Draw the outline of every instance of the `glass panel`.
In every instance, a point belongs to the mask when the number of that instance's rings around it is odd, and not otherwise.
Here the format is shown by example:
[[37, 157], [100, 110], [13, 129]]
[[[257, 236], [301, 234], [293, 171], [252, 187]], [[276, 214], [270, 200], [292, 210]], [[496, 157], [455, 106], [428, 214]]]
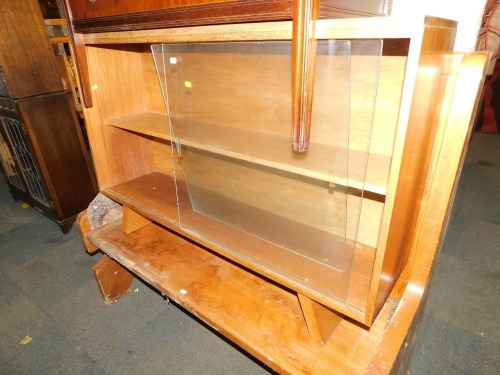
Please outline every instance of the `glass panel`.
[[151, 47], [169, 116], [171, 136], [175, 147], [175, 170], [181, 226], [216, 244], [231, 256], [249, 261], [263, 273], [281, 277], [333, 299], [346, 301], [361, 205], [352, 208], [350, 193], [354, 189], [359, 197], [363, 192], [366, 156], [356, 159], [360, 168], [352, 179], [348, 168], [352, 163], [350, 151], [352, 42], [330, 40], [317, 42], [316, 71], [310, 149], [305, 154], [292, 151], [291, 126], [291, 42], [263, 42], [164, 44]]
[[[348, 175], [347, 175], [349, 190], [347, 224], [347, 235], [348, 241], [354, 249], [356, 255], [352, 257], [373, 263], [378, 240], [379, 227], [385, 198], [386, 185], [372, 184], [367, 176], [380, 173], [379, 167], [371, 158], [373, 154], [371, 147], [372, 135], [379, 82], [383, 45], [383, 40], [352, 40], [351, 73], [350, 114]], [[357, 288], [361, 289], [358, 280], [354, 279], [354, 271], [349, 276], [349, 288], [351, 282], [358, 283]], [[369, 282], [364, 287], [368, 296]], [[351, 303], [356, 305], [355, 301], [357, 297], [353, 297]]]
[[[10, 183], [15, 186], [22, 191], [25, 191], [20, 175], [18, 174], [14, 158], [11, 154], [7, 144], [4, 139], [0, 132], [0, 160], [2, 164], [5, 174]], [[1, 123], [1, 116], [0, 121]]]
[[48, 207], [51, 207], [51, 201], [47, 196], [44, 189], [42, 180], [34, 162], [23, 133], [22, 127], [26, 125], [14, 119], [2, 116], [2, 122], [4, 123], [7, 134], [14, 149], [15, 155], [26, 181], [31, 196], [39, 202]]

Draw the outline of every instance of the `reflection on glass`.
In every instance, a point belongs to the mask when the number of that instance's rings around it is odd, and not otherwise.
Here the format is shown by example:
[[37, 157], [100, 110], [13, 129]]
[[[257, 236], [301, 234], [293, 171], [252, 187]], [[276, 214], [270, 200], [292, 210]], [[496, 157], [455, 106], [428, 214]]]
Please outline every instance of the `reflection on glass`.
[[292, 150], [291, 67], [291, 42], [266, 42], [170, 44], [154, 45], [152, 50], [169, 117], [171, 135], [174, 145], [176, 182], [181, 226], [216, 244], [230, 254], [251, 263], [268, 274], [275, 274], [338, 300], [346, 301], [357, 236], [365, 177], [371, 122], [353, 150], [352, 114], [352, 61], [362, 54], [365, 66], [372, 69], [365, 94], [368, 118], [373, 111], [381, 49], [381, 41], [328, 41], [318, 41], [310, 150], [306, 153], [296, 153]]

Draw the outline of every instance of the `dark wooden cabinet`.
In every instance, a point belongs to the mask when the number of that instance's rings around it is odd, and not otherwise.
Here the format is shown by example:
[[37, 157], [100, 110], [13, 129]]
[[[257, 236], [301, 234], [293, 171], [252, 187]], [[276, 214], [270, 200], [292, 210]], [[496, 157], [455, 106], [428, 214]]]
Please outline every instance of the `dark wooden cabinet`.
[[14, 0], [2, 0], [0, 4], [0, 65], [2, 69], [1, 85], [7, 87], [8, 95], [4, 91], [3, 95], [15, 99], [64, 90], [57, 64], [55, 64], [54, 53], [50, 44], [39, 6], [37, 1], [31, 0], [18, 1]]
[[16, 200], [21, 199], [40, 211], [59, 225], [64, 233], [67, 233], [79, 212], [87, 207], [96, 194], [96, 185], [90, 161], [74, 106], [72, 92], [64, 89], [55, 55], [51, 46], [37, 0], [5, 0], [0, 3], [0, 119], [0, 163], [11, 193]]
[[78, 122], [75, 115], [70, 92], [64, 91], [20, 99], [0, 98], [0, 126], [2, 149], [1, 157], [3, 169], [11, 192], [15, 199], [21, 199], [40, 211], [59, 225], [64, 233], [67, 233], [79, 212], [87, 207], [96, 194], [92, 173]]

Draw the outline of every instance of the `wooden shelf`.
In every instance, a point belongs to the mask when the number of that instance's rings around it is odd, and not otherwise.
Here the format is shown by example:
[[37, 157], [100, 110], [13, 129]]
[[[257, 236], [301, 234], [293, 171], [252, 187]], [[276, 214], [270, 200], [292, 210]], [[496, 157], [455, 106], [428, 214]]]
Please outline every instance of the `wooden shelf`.
[[[368, 270], [372, 268], [376, 249], [359, 243], [357, 247], [347, 246], [345, 255], [346, 269], [339, 271], [314, 259], [317, 255], [295, 253], [198, 213], [186, 210], [182, 211], [183, 222], [188, 225], [181, 227], [178, 216], [175, 183], [171, 176], [154, 172], [104, 190], [101, 192], [121, 204], [152, 220], [202, 244], [222, 255], [299, 291], [306, 295], [311, 295], [349, 316], [357, 318], [365, 308], [370, 279]], [[290, 230], [304, 230], [293, 226], [301, 225], [279, 217], [273, 218], [284, 226], [282, 233], [285, 238]], [[324, 237], [326, 234], [319, 235], [317, 229], [311, 228], [305, 231], [307, 237], [306, 242], [314, 242]], [[243, 212], [243, 216], [264, 215], [253, 208], [241, 203], [238, 211]], [[332, 238], [327, 241], [339, 241], [335, 235], [327, 234]], [[221, 198], [212, 196], [210, 202], [217, 201]], [[347, 286], [350, 281], [351, 287], [347, 294]]]
[[156, 221], [164, 225], [168, 225], [174, 223], [178, 223], [177, 197], [176, 192], [175, 183], [172, 177], [156, 172], [154, 172], [135, 179], [119, 184], [103, 190], [102, 193], [121, 204], [131, 208]]
[[[372, 199], [383, 201], [387, 190], [387, 181], [391, 162], [391, 158], [380, 155], [368, 154], [364, 152], [339, 148], [317, 143], [311, 144], [310, 149], [307, 153], [296, 153], [292, 150], [291, 139], [235, 128], [193, 121], [183, 121], [179, 118], [176, 122], [176, 136], [182, 145], [281, 170], [315, 179], [372, 193], [377, 196]], [[108, 119], [107, 124], [116, 127], [162, 139], [171, 140], [168, 115], [152, 112], [145, 112], [126, 116]], [[328, 171], [328, 167], [336, 154], [344, 158], [346, 163], [345, 173], [349, 167], [349, 178], [331, 175]], [[369, 156], [370, 171], [376, 171], [376, 174], [369, 173], [365, 175]], [[347, 166], [348, 157], [350, 166]]]

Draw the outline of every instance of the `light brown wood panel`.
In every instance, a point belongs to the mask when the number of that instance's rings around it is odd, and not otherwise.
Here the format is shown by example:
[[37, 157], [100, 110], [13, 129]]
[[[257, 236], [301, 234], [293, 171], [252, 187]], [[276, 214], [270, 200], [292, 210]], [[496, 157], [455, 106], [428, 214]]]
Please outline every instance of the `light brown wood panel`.
[[142, 62], [144, 85], [146, 100], [146, 107], [148, 111], [163, 113], [166, 113], [166, 106], [162, 95], [158, 77], [151, 49], [151, 45], [145, 43], [142, 47]]
[[[141, 54], [137, 52], [138, 48], [134, 46], [116, 46], [111, 48], [91, 47], [86, 48], [88, 60], [90, 84], [95, 105], [84, 110], [88, 135], [99, 185], [101, 189], [134, 177], [123, 172], [128, 168], [124, 164], [126, 160], [120, 160], [122, 155], [126, 157], [124, 153], [128, 140], [128, 151], [132, 150], [134, 139], [123, 131], [104, 129], [103, 123], [107, 118], [125, 114], [135, 113], [145, 110], [145, 100], [143, 92], [144, 82], [142, 75], [142, 63]], [[150, 153], [148, 142], [143, 139], [138, 141], [136, 148], [145, 154]], [[120, 140], [116, 138], [124, 135], [124, 149], [120, 151]], [[151, 164], [151, 157], [146, 157], [147, 163]], [[112, 150], [107, 147], [117, 145]], [[139, 162], [138, 157], [135, 162]]]
[[123, 221], [122, 228], [124, 233], [129, 234], [151, 223], [151, 221], [143, 216], [137, 213], [125, 205], [123, 208]]
[[[361, 208], [359, 198], [350, 195], [345, 198], [349, 215], [347, 234], [347, 238], [375, 247], [377, 242], [378, 234], [377, 230], [379, 226], [383, 207], [383, 203], [363, 198]], [[170, 135], [166, 128], [165, 123], [167, 119], [165, 115], [153, 113], [142, 113], [135, 115], [109, 119], [107, 123], [126, 129], [150, 135], [162, 139], [170, 139]], [[218, 172], [219, 180], [217, 181], [214, 174], [199, 164], [200, 173], [198, 178], [206, 185], [210, 181], [215, 184], [213, 189], [225, 195], [244, 197], [251, 200], [252, 195], [246, 194], [245, 186], [253, 186], [260, 183], [263, 191], [273, 191], [282, 187], [286, 182], [277, 178], [277, 182], [271, 186], [262, 186], [264, 180], [258, 177], [250, 177], [246, 172], [237, 174], [246, 180], [253, 178], [253, 183], [243, 184], [243, 190], [235, 190], [234, 184], [228, 183], [226, 177], [235, 175], [223, 170]], [[249, 142], [249, 136], [231, 136], [236, 142], [243, 139], [244, 143], [237, 143], [231, 147], [238, 153], [247, 148], [252, 151], [266, 143], [262, 141], [254, 143]], [[315, 209], [306, 201], [304, 202], [297, 200], [308, 207], [303, 211], [309, 213], [305, 215], [301, 212], [299, 216], [305, 224], [310, 217], [321, 218], [317, 211], [324, 209], [323, 203], [319, 202]], [[170, 148], [165, 147], [156, 155], [157, 165], [160, 160], [170, 161], [172, 152]], [[243, 156], [243, 160], [247, 160], [264, 165], [274, 166], [268, 159], [261, 157], [257, 160], [253, 158], [248, 159]], [[217, 142], [224, 138], [223, 128], [215, 127], [214, 135]], [[228, 153], [209, 145], [209, 150], [223, 155], [236, 156], [232, 152]], [[201, 141], [195, 142], [185, 142], [203, 149], [207, 149], [208, 143]], [[329, 151], [324, 151], [319, 160], [324, 164], [328, 162]], [[263, 148], [263, 151], [276, 152], [277, 147], [272, 146]], [[319, 188], [312, 193], [312, 197], [317, 198], [323, 189]], [[258, 201], [252, 204], [257, 207], [260, 203], [261, 194], [255, 197]], [[200, 132], [203, 133], [208, 128], [200, 125]], [[309, 151], [309, 155], [318, 150], [315, 146]], [[168, 169], [162, 173], [173, 174], [172, 170]], [[383, 169], [385, 165], [378, 163], [378, 169]], [[290, 170], [296, 173], [295, 169], [286, 168], [283, 170]], [[368, 176], [367, 183], [373, 180]], [[342, 227], [338, 235], [346, 228]], [[299, 160], [303, 167], [304, 160]], [[259, 139], [263, 139], [264, 135], [260, 135]], [[285, 149], [291, 153], [290, 147]], [[228, 165], [235, 167], [237, 166], [230, 163]], [[350, 152], [351, 157], [356, 153]], [[369, 186], [364, 186], [369, 190]]]
[[[353, 149], [361, 150], [365, 149], [364, 142], [359, 146], [356, 142], [357, 138], [365, 142], [367, 134], [371, 135], [370, 145], [370, 153], [374, 155], [380, 155], [391, 156], [392, 154], [399, 117], [399, 107], [401, 100], [406, 70], [407, 56], [383, 56], [378, 77], [378, 87], [372, 123], [368, 119], [368, 114], [362, 117], [363, 120], [353, 119], [350, 131], [351, 140], [350, 145]], [[352, 111], [353, 115], [358, 116], [362, 109], [366, 111], [369, 106], [368, 103], [362, 103], [362, 101], [355, 100], [351, 103], [354, 107]], [[363, 92], [363, 84], [362, 80], [355, 80], [353, 90], [359, 92]], [[374, 170], [379, 169], [375, 165]], [[363, 132], [359, 135], [358, 136], [358, 132]]]
[[[90, 33], [85, 35], [85, 43], [89, 45], [102, 44], [158, 43], [209, 42], [255, 40], [292, 40], [292, 22], [285, 21], [283, 22], [261, 22], [255, 23], [183, 27], [164, 29], [125, 31]], [[458, 22], [421, 15], [400, 17], [377, 17], [316, 20], [315, 38], [320, 39], [363, 39], [376, 37], [384, 39], [419, 38], [424, 28], [429, 27], [449, 29], [455, 28]]]
[[111, 187], [103, 190], [102, 193], [110, 198], [148, 218], [163, 224], [167, 223], [178, 222], [178, 218], [177, 199], [175, 189], [175, 185], [172, 177], [157, 172], [153, 172]]
[[237, 41], [248, 40], [291, 40], [292, 30], [292, 22], [265, 22], [263, 23], [252, 23], [232, 25], [221, 25], [197, 27], [183, 27], [163, 29], [143, 30], [136, 30], [132, 33], [125, 31], [105, 32], [85, 34], [85, 43], [88, 45], [144, 43], [170, 43], [193, 42]]
[[[418, 326], [429, 290], [429, 282], [433, 274], [435, 262], [443, 241], [456, 191], [469, 139], [477, 113], [481, 90], [484, 82], [485, 64], [488, 58], [487, 54], [477, 53], [470, 55], [458, 55], [451, 58], [460, 65], [450, 68], [450, 74], [457, 76], [450, 79], [446, 93], [430, 161], [430, 172], [426, 181], [415, 229], [415, 235], [411, 242], [410, 268], [401, 283], [395, 287], [395, 294], [401, 295], [398, 307], [386, 328], [378, 349], [371, 362], [370, 368], [374, 370], [389, 368], [397, 369], [405, 365], [399, 355], [406, 345], [410, 345], [414, 337], [408, 334]], [[376, 320], [380, 322], [384, 311], [387, 306], [387, 302]]]
[[[117, 184], [154, 172], [156, 169], [153, 146], [154, 142], [151, 138], [124, 130], [106, 126], [103, 130], [102, 135], [106, 141], [107, 158], [106, 159], [107, 167], [113, 170], [113, 177], [112, 181], [113, 185]], [[102, 190], [106, 186], [101, 186]]]
[[[446, 75], [449, 74], [448, 68], [440, 56], [424, 55], [420, 61], [416, 76], [414, 93], [404, 148], [395, 195], [395, 200], [392, 212], [386, 245], [380, 255], [384, 260], [376, 263], [375, 273], [381, 272], [378, 280], [374, 279], [372, 286], [378, 285], [378, 292], [372, 291], [371, 300], [374, 304], [374, 311], [367, 315], [375, 314], [381, 307], [391, 286], [395, 283], [406, 264], [409, 245], [414, 234], [413, 230], [418, 211], [417, 207], [420, 201], [427, 174], [429, 173], [428, 166], [430, 155], [437, 126], [446, 83]], [[442, 52], [452, 48], [448, 40], [436, 40], [436, 49], [441, 42]]]
[[[269, 44], [262, 46], [251, 44], [228, 50], [222, 49], [196, 53], [169, 53], [180, 62], [172, 65], [167, 62], [168, 92], [172, 117], [190, 116], [201, 119], [205, 122], [228, 127], [235, 127], [290, 138], [291, 109], [290, 90], [290, 56], [289, 43], [281, 45]], [[392, 150], [391, 143], [380, 140], [380, 134], [385, 134], [389, 139], [395, 131], [398, 113], [388, 104], [400, 98], [406, 62], [405, 57], [376, 57], [370, 56], [330, 57], [321, 54], [317, 59], [316, 82], [314, 96], [311, 142], [327, 144], [343, 147], [350, 146], [353, 150], [367, 151], [367, 145], [373, 126], [377, 135], [374, 151], [379, 154], [390, 155]], [[376, 98], [372, 97], [374, 91], [379, 94]], [[374, 126], [373, 117], [377, 122]], [[381, 73], [378, 80], [379, 68]]]
[[171, 143], [169, 141], [158, 139], [154, 139], [152, 145], [154, 158], [155, 170], [157, 172], [168, 175], [173, 177], [174, 176], [172, 147]]
[[[377, 57], [353, 56], [350, 60], [352, 75], [349, 79], [353, 94], [349, 97], [344, 93], [349, 93], [349, 89], [340, 83], [330, 84], [327, 77], [332, 75], [331, 69], [318, 69], [313, 116], [312, 143], [330, 143], [336, 140], [338, 146], [348, 147], [352, 150], [374, 153], [364, 160], [356, 157], [354, 152], [350, 152], [349, 169], [361, 175], [350, 179], [360, 182], [356, 185], [359, 189], [366, 173], [367, 177], [365, 189], [371, 190], [376, 187], [387, 185], [390, 159], [385, 166], [380, 165], [380, 155], [391, 156], [398, 116], [391, 105], [395, 102], [399, 103], [405, 70], [406, 58], [399, 56], [382, 56], [380, 63], [380, 76], [378, 77]], [[170, 105], [174, 113], [181, 103], [191, 102], [195, 90], [193, 85], [202, 86], [199, 91], [200, 99], [195, 102], [196, 107], [188, 106], [191, 116], [198, 117], [215, 125], [222, 125], [226, 128], [237, 127], [279, 135], [288, 140], [290, 135], [290, 97], [285, 93], [289, 91], [288, 57], [273, 54], [269, 48], [270, 55], [263, 56], [265, 60], [249, 57], [247, 52], [236, 55], [223, 53], [224, 57], [212, 54], [184, 57], [179, 54], [179, 60], [186, 59], [190, 60], [201, 78], [193, 77], [190, 89], [170, 87]], [[278, 68], [262, 75], [262, 82], [252, 82], [251, 87], [265, 88], [256, 92], [250, 99], [228, 103], [226, 98], [242, 95], [237, 87], [249, 87], [248, 78], [255, 80], [255, 74], [251, 74], [252, 69], [260, 69], [261, 65], [270, 65], [277, 64]], [[155, 111], [163, 111], [164, 103], [157, 90], [148, 90], [149, 100]], [[154, 72], [154, 66], [149, 64], [148, 76], [152, 87], [157, 87], [157, 79]], [[319, 144], [310, 152], [328, 155]], [[212, 62], [209, 70], [201, 72], [200, 66], [208, 61]], [[367, 85], [377, 91], [377, 97], [373, 98], [372, 90], [367, 89]], [[284, 86], [275, 88], [277, 82], [282, 82]], [[342, 116], [338, 116], [350, 108], [350, 112]], [[341, 118], [345, 119], [345, 124], [337, 123]], [[324, 61], [325, 57], [318, 56], [318, 61]], [[232, 64], [242, 68], [235, 70]], [[222, 95], [210, 95], [219, 91]], [[150, 61], [145, 53], [144, 60]], [[335, 69], [343, 69], [341, 64]], [[320, 160], [317, 165], [325, 165]], [[250, 109], [247, 104], [254, 103]], [[312, 170], [309, 165], [305, 170]]]

